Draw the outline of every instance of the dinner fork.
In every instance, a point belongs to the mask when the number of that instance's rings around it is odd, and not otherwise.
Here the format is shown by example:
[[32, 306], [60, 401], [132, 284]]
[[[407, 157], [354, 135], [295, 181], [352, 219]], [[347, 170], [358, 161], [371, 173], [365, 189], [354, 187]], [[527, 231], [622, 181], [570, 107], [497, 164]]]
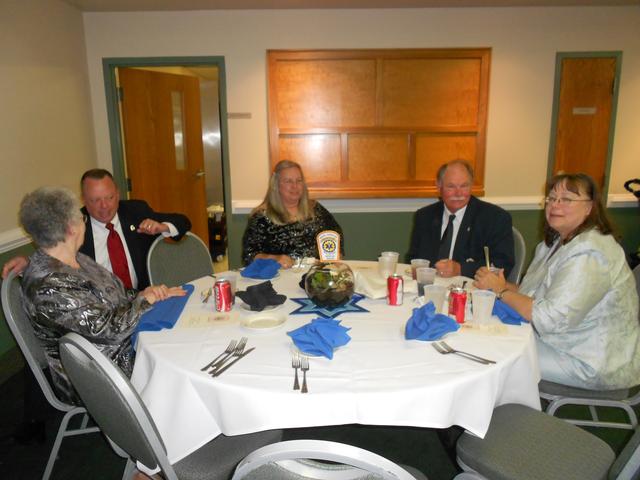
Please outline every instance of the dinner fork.
[[308, 393], [306, 374], [306, 373], [309, 369], [309, 364], [308, 357], [307, 357], [303, 355], [300, 359], [301, 361], [301, 369], [303, 373], [303, 381], [301, 391], [301, 393]]
[[202, 366], [201, 371], [205, 371], [211, 367], [226, 354], [229, 355], [233, 352], [236, 346], [236, 340], [231, 340], [226, 349], [219, 355], [213, 360], [203, 367]]
[[299, 390], [300, 388], [298, 374], [298, 370], [301, 366], [300, 356], [298, 352], [293, 352], [292, 357], [292, 368], [294, 368], [295, 372], [295, 377], [294, 381], [293, 390]]
[[247, 342], [247, 337], [242, 337], [235, 348], [231, 354], [227, 354], [224, 358], [212, 365], [211, 369], [208, 373], [211, 375], [215, 375], [218, 370], [223, 367], [226, 361], [231, 358], [241, 356], [243, 352]]
[[494, 364], [497, 362], [490, 360], [469, 353], [456, 350], [451, 347], [443, 341], [431, 343], [432, 345], [439, 353], [444, 354], [449, 354], [451, 353], [456, 354], [473, 361], [486, 365], [490, 364]]

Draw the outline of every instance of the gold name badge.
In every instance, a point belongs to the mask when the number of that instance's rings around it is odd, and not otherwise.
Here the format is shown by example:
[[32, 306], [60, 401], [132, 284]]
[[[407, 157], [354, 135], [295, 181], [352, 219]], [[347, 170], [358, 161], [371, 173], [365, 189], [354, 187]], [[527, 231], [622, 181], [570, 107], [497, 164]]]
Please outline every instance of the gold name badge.
[[319, 255], [321, 261], [340, 261], [340, 236], [338, 232], [331, 230], [325, 230], [317, 234], [316, 238]]

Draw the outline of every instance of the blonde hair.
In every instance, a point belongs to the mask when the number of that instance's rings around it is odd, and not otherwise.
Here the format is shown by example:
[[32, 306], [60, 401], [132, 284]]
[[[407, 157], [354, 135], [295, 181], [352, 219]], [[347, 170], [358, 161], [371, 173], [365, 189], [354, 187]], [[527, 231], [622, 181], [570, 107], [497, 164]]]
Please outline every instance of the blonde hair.
[[[281, 225], [298, 221], [306, 221], [314, 217], [314, 213], [315, 201], [309, 199], [308, 190], [302, 169], [298, 163], [288, 160], [282, 160], [276, 164], [269, 180], [269, 186], [263, 202], [251, 212], [254, 214], [260, 211], [264, 211], [265, 215], [274, 223]], [[279, 183], [282, 171], [289, 168], [296, 168], [300, 173], [302, 180], [303, 191], [298, 206], [298, 214], [297, 218], [293, 219], [284, 205], [280, 194]]]

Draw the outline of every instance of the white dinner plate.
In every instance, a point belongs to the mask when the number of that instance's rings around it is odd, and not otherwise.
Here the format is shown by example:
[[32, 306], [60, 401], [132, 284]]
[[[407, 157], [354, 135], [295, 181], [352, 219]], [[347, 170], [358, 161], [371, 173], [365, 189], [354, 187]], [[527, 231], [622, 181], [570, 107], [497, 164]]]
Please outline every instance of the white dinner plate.
[[284, 305], [284, 303], [279, 305], [271, 305], [267, 306], [260, 312], [251, 310], [251, 309], [250, 305], [246, 304], [241, 299], [239, 303], [241, 309], [249, 312], [258, 313], [276, 310], [280, 308]]
[[286, 316], [280, 312], [281, 313], [263, 312], [259, 312], [254, 315], [248, 316], [242, 319], [241, 324], [243, 328], [255, 331], [270, 331], [281, 327], [286, 321]]

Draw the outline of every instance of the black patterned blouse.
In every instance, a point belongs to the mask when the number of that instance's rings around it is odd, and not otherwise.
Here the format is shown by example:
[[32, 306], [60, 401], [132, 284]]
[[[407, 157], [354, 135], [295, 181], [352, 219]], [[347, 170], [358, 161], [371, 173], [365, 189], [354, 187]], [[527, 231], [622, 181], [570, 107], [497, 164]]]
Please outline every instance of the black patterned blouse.
[[250, 263], [258, 253], [278, 255], [285, 254], [291, 257], [311, 257], [320, 258], [316, 242], [316, 234], [324, 230], [335, 230], [340, 234], [341, 253], [344, 257], [344, 239], [341, 228], [333, 216], [319, 203], [315, 201], [314, 217], [306, 221], [302, 221], [281, 225], [274, 223], [266, 216], [264, 211], [258, 211], [250, 216], [243, 238], [243, 247], [242, 258], [245, 265]]

